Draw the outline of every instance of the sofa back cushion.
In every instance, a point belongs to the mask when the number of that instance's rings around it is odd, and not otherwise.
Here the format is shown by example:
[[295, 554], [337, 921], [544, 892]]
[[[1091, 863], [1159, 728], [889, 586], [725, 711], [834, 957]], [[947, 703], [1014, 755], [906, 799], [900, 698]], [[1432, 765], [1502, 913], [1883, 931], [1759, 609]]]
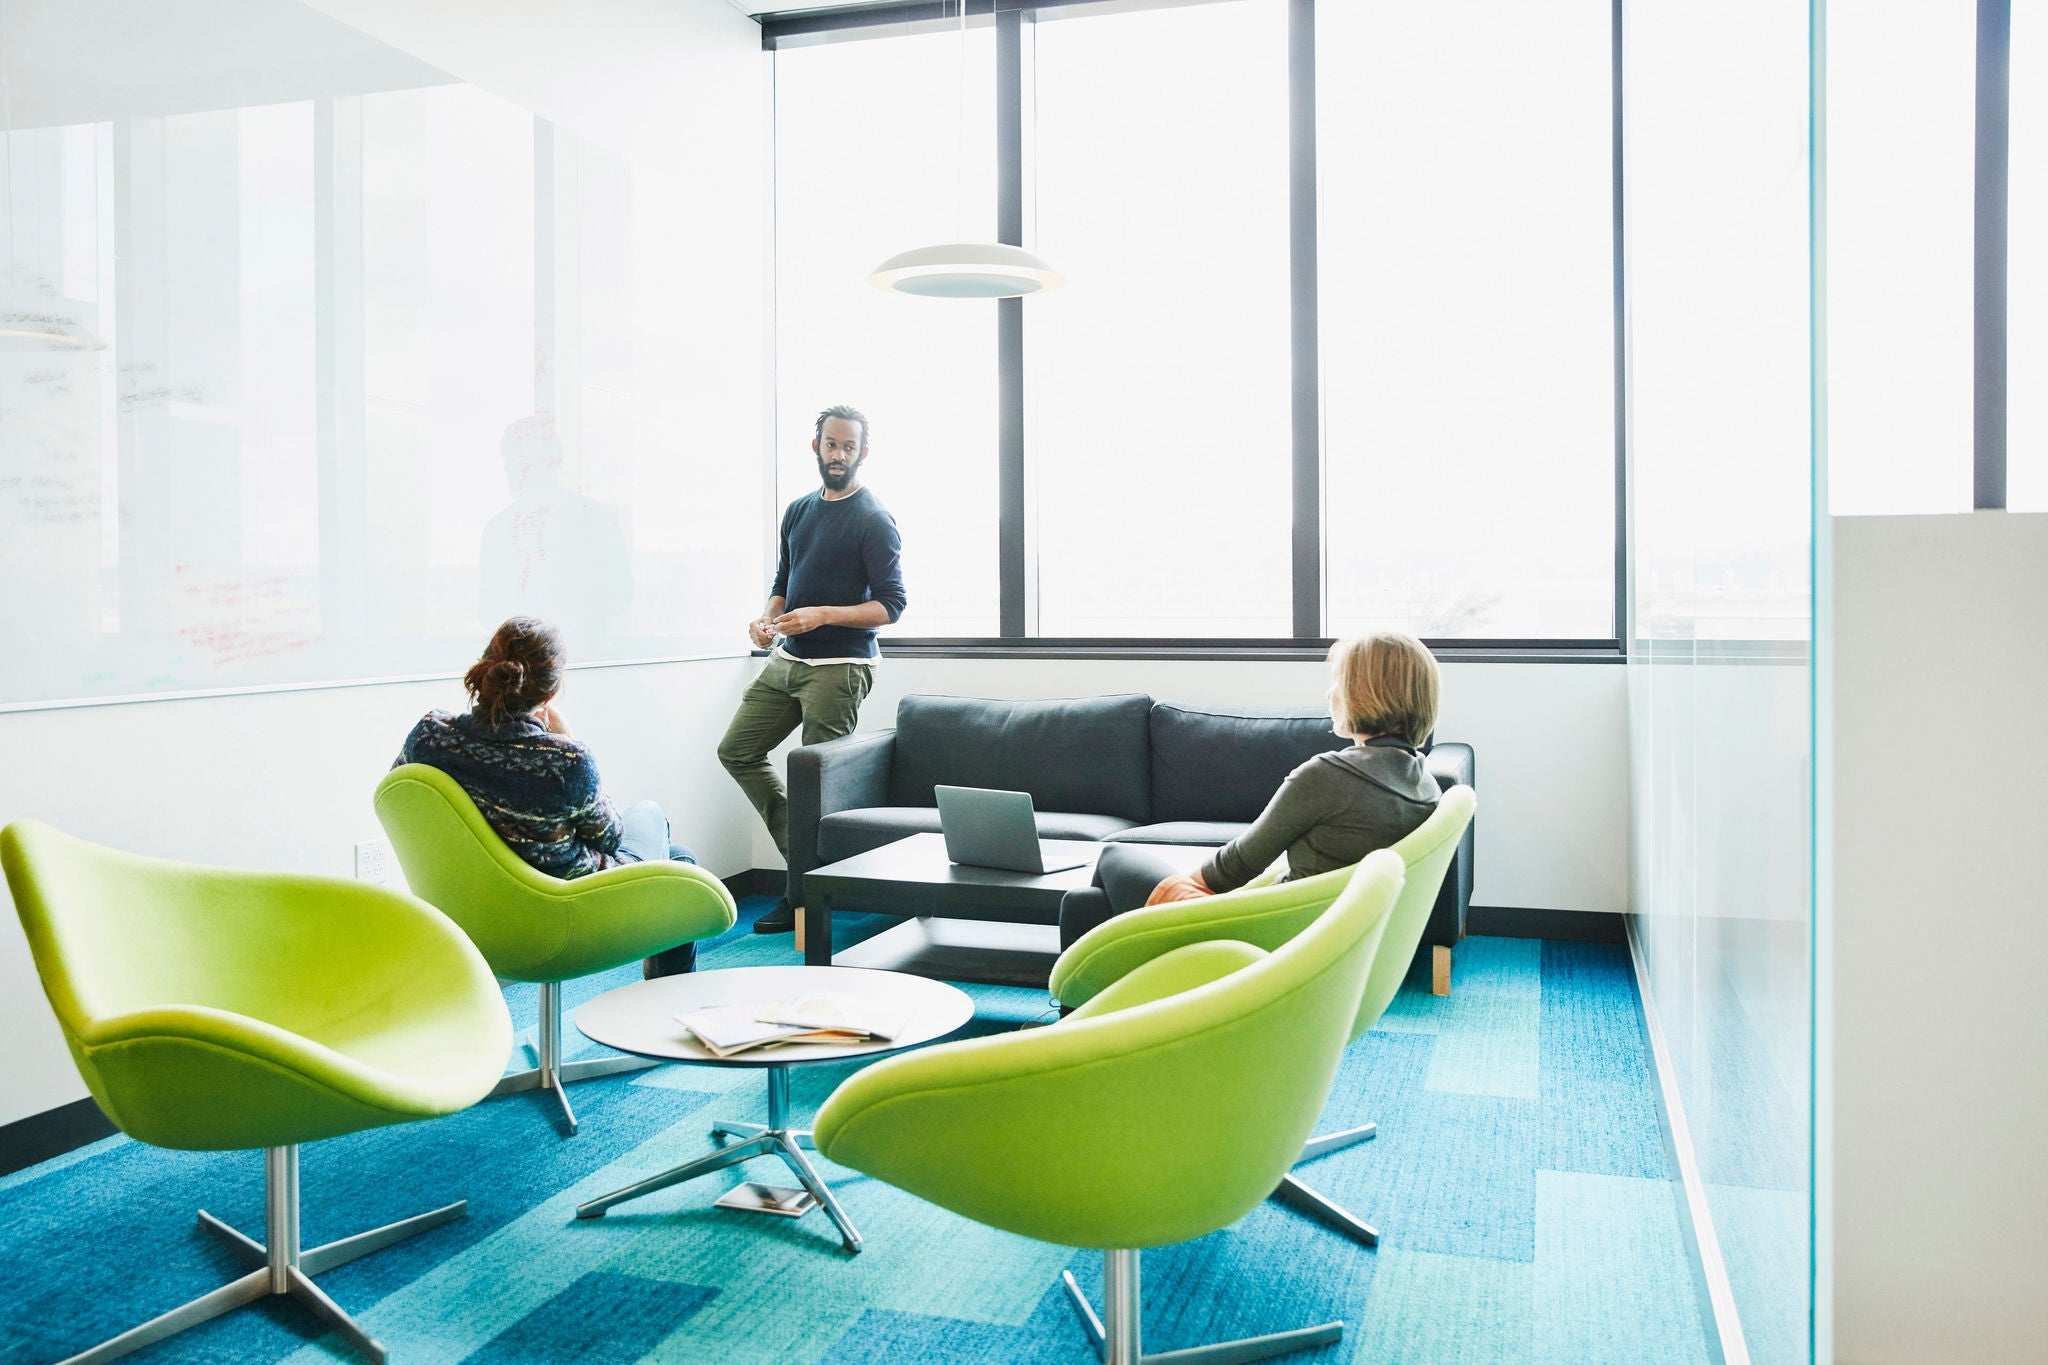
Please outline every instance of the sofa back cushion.
[[1149, 725], [1151, 738], [1153, 821], [1254, 821], [1288, 774], [1319, 752], [1341, 748], [1353, 742], [1333, 734], [1328, 713], [1311, 708], [1276, 710], [1197, 707], [1161, 702], [1152, 706]]
[[1148, 719], [1152, 699], [1140, 693], [1076, 699], [1015, 701], [924, 694], [905, 697], [898, 703], [890, 782], [891, 805], [935, 806], [934, 786], [940, 784], [1029, 791], [1037, 811], [1104, 814], [1142, 823], [1149, 818], [1151, 800]]

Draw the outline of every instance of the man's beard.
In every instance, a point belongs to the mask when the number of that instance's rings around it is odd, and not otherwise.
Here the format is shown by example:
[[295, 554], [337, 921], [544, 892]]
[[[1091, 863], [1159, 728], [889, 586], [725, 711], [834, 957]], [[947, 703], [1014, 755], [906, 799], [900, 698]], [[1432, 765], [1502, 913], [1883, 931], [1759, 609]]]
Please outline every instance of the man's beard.
[[844, 471], [836, 475], [829, 472], [827, 460], [821, 456], [816, 457], [821, 481], [827, 490], [835, 492], [844, 491], [854, 479], [860, 466], [865, 460], [865, 454], [845, 465]]

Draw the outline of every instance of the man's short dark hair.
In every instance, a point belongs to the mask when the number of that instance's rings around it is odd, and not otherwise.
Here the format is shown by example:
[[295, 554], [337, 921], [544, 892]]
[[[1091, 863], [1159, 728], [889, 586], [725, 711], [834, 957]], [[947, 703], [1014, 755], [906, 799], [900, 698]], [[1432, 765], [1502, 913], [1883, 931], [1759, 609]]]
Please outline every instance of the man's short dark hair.
[[822, 440], [822, 429], [827, 419], [836, 418], [860, 423], [861, 432], [859, 449], [866, 449], [870, 442], [871, 427], [868, 418], [859, 410], [849, 405], [839, 404], [827, 408], [818, 414], [814, 428], [814, 441]]

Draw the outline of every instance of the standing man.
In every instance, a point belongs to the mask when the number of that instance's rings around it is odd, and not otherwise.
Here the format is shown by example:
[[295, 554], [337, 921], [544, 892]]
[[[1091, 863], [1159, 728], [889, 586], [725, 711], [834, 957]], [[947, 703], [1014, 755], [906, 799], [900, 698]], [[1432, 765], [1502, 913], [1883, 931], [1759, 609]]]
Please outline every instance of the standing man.
[[[823, 487], [790, 503], [781, 519], [777, 573], [764, 613], [747, 627], [756, 648], [773, 648], [766, 667], [745, 692], [717, 754], [765, 822], [780, 852], [787, 858], [787, 802], [784, 784], [768, 760], [769, 753], [801, 723], [803, 744], [818, 744], [853, 732], [861, 703], [871, 689], [878, 627], [898, 620], [906, 602], [900, 569], [900, 537], [893, 517], [858, 477], [869, 450], [869, 420], [855, 408], [837, 404], [818, 414], [812, 445]], [[787, 894], [753, 926], [760, 933], [790, 932], [795, 922], [793, 902]]]

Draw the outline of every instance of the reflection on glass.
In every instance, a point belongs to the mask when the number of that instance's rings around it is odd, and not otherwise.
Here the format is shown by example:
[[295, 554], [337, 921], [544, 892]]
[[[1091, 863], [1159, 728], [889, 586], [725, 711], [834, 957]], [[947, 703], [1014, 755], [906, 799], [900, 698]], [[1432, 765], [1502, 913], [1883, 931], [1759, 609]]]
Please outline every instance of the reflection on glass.
[[[983, 25], [966, 33], [894, 34], [776, 53], [776, 466], [782, 503], [816, 490], [819, 480], [810, 445], [818, 412], [844, 402], [872, 419], [870, 457], [861, 479], [893, 513], [901, 530], [908, 605], [903, 621], [884, 632], [920, 636], [992, 636], [998, 633], [996, 307], [992, 302], [914, 298], [872, 288], [865, 280], [878, 263], [899, 251], [944, 240], [994, 239], [993, 30]], [[769, 587], [763, 571], [755, 611]]]
[[1229, 4], [1040, 20], [1035, 26], [1036, 246], [1073, 284], [1026, 305], [1026, 398], [1042, 636], [1278, 637], [1291, 633], [1287, 132], [1287, 17], [1280, 0], [1242, 0]]
[[1417, 4], [1363, 0], [1317, 8], [1321, 359], [1326, 489], [1326, 576], [1332, 632], [1395, 627], [1428, 637], [1610, 639], [1614, 636], [1614, 406], [1610, 5], [1601, 0], [1533, 5], [1504, 0]]
[[[722, 411], [698, 411], [703, 333], [753, 302], [754, 279], [703, 282], [686, 245], [704, 187], [679, 182], [670, 165], [625, 164], [498, 96], [463, 84], [310, 9], [248, 0], [166, 0], [116, 34], [61, 6], [0, 49], [6, 125], [0, 133], [0, 635], [30, 644], [0, 653], [0, 704], [455, 671], [472, 658], [480, 631], [515, 609], [560, 619], [579, 662], [738, 649], [758, 574], [760, 483], [751, 460], [691, 450], [691, 438], [733, 429]], [[82, 79], [67, 53], [106, 53], [105, 80]]]
[[1827, 196], [1828, 510], [1835, 515], [1963, 512], [1972, 506], [1975, 6], [1931, 0], [1862, 0], [1830, 7], [1827, 28]]
[[569, 657], [581, 657], [588, 643], [604, 639], [629, 606], [633, 587], [625, 534], [614, 508], [563, 484], [564, 450], [551, 416], [523, 418], [507, 428], [501, 440], [506, 482], [514, 500], [493, 515], [484, 529], [479, 557], [479, 616], [486, 624], [517, 614], [539, 617], [561, 627]]
[[1648, 975], [1749, 1359], [1765, 1365], [1808, 1359], [1809, 1119], [1809, 562], [1808, 47], [1804, 8], [1744, 0], [1709, 10], [1633, 9], [1626, 32], [1628, 276], [1631, 336], [1634, 639], [1629, 663], [1633, 818], [1631, 897]]
[[[366, 616], [403, 622], [408, 630], [467, 638], [510, 614], [480, 606], [515, 596], [503, 580], [477, 587], [480, 553], [494, 549], [485, 527], [501, 503], [500, 436], [509, 421], [534, 411], [536, 339], [535, 119], [523, 110], [470, 87], [453, 85], [364, 95], [355, 120], [337, 116], [339, 156], [354, 142], [362, 176], [363, 481], [369, 509]], [[587, 632], [572, 657], [587, 657]], [[549, 609], [563, 605], [547, 593]]]

